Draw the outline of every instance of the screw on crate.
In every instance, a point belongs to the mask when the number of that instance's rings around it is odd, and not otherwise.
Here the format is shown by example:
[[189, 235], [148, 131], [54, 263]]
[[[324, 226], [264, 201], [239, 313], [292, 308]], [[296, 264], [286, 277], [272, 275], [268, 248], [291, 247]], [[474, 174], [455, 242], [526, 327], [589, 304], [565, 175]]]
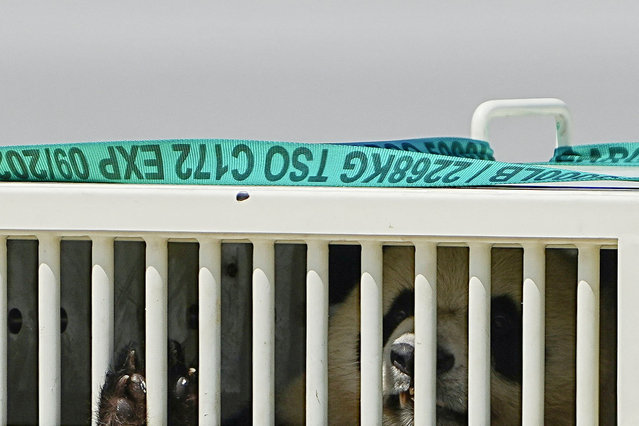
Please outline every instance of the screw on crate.
[[11, 334], [18, 334], [22, 327], [22, 315], [19, 309], [14, 308], [9, 311], [8, 316], [8, 329]]
[[61, 315], [60, 322], [61, 320], [60, 327], [60, 332], [62, 333], [66, 330], [68, 323], [68, 316], [65, 309], [61, 307], [60, 312], [60, 317]]
[[247, 200], [249, 197], [249, 193], [246, 191], [239, 191], [236, 196], [236, 200], [240, 202], [243, 201]]
[[236, 277], [239, 271], [239, 269], [236, 263], [230, 263], [226, 266], [225, 271], [227, 276], [228, 275], [230, 277]]
[[[23, 319], [22, 314], [20, 310], [16, 308], [12, 308], [8, 313], [8, 321], [7, 321], [9, 332], [12, 334], [18, 334], [21, 330], [23, 323]], [[61, 308], [60, 313], [60, 332], [62, 333], [66, 330], [68, 323], [68, 316], [64, 308]]]

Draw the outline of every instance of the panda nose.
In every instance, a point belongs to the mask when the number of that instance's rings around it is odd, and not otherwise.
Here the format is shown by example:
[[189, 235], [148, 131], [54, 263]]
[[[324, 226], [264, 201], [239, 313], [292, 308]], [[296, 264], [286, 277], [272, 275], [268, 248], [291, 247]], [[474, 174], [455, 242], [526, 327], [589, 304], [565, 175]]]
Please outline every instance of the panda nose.
[[451, 370], [454, 365], [455, 361], [454, 355], [442, 348], [438, 344], [437, 351], [437, 374], [441, 374]]
[[394, 343], [391, 347], [391, 351], [390, 356], [392, 364], [402, 372], [412, 377], [414, 372], [414, 346], [406, 343]]
[[[391, 346], [391, 351], [390, 355], [392, 364], [402, 372], [412, 377], [414, 373], [414, 346], [406, 343], [396, 343]], [[437, 373], [440, 374], [444, 373], [452, 369], [455, 363], [455, 356], [438, 345], [437, 350]]]

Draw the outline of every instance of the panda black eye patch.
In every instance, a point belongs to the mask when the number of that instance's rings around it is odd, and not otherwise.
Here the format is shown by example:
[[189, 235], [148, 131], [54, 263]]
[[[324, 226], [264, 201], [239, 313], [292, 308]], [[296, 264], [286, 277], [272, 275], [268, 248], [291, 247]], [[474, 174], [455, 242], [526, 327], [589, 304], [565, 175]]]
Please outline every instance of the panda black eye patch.
[[522, 315], [516, 304], [511, 297], [504, 295], [493, 297], [491, 303], [491, 350], [493, 365], [495, 371], [511, 381], [521, 382], [522, 374]]
[[414, 291], [408, 290], [404, 290], [396, 296], [389, 310], [385, 314], [383, 318], [383, 345], [385, 345], [393, 332], [400, 323], [409, 317], [414, 316], [414, 306], [415, 302]]

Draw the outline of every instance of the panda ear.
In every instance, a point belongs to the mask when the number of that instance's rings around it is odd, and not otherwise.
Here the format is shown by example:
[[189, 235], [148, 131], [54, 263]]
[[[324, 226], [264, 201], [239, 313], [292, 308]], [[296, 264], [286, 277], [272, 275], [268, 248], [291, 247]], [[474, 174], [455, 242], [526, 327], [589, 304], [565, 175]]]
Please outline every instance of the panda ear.
[[494, 370], [506, 378], [512, 381], [520, 382], [522, 373], [522, 313], [517, 304], [509, 295], [501, 295], [492, 298], [491, 303], [491, 351]]
[[343, 302], [346, 298], [357, 285], [360, 279], [361, 249], [360, 245], [337, 245], [331, 244], [329, 247], [329, 301], [331, 305], [337, 304]]

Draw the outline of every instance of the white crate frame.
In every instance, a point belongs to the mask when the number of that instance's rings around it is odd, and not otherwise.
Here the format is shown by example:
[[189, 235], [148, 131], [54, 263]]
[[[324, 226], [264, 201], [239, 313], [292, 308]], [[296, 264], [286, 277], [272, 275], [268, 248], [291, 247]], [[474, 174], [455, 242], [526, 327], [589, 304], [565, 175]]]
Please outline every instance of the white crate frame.
[[[158, 355], [166, 350], [166, 242], [170, 239], [199, 241], [207, 254], [218, 255], [220, 241], [252, 241], [255, 245], [254, 296], [266, 302], [254, 307], [254, 316], [262, 322], [252, 341], [259, 352], [254, 369], [254, 424], [273, 424], [273, 375], [269, 368], [273, 360], [272, 248], [275, 241], [309, 243], [309, 285], [322, 303], [309, 310], [309, 321], [321, 335], [309, 332], [308, 347], [325, 348], [327, 242], [363, 243], [363, 314], [380, 321], [362, 322], [362, 364], [379, 365], [381, 336], [379, 247], [384, 243], [416, 244], [418, 252], [433, 257], [435, 243], [460, 243], [471, 245], [470, 309], [476, 313], [469, 332], [471, 338], [486, 325], [490, 287], [485, 250], [493, 244], [521, 245], [525, 248], [526, 282], [524, 291], [544, 291], [538, 275], [543, 269], [539, 247], [549, 244], [577, 245], [584, 260], [601, 246], [619, 246], [618, 343], [618, 389], [618, 423], [626, 425], [639, 417], [635, 385], [639, 380], [634, 360], [639, 359], [639, 340], [635, 338], [635, 326], [639, 321], [639, 289], [631, 280], [639, 274], [639, 230], [633, 228], [639, 213], [639, 192], [632, 190], [592, 190], [499, 188], [487, 189], [376, 189], [348, 188], [232, 187], [143, 185], [1, 183], [0, 196], [6, 207], [0, 220], [0, 238], [37, 237], [40, 241], [40, 351], [48, 354], [40, 359], [40, 423], [55, 424], [60, 422], [60, 346], [57, 329], [59, 308], [58, 241], [62, 238], [91, 238], [94, 242], [93, 286], [107, 285], [105, 294], [93, 293], [93, 319], [108, 317], [113, 305], [108, 303], [113, 274], [108, 247], [113, 238], [144, 238], [153, 255], [147, 257], [147, 300], [157, 299], [147, 307], [147, 367], [149, 424], [162, 424], [166, 419], [166, 358]], [[489, 342], [481, 337], [469, 343], [469, 416], [470, 424], [486, 424], [489, 414], [488, 380]], [[201, 354], [212, 353], [211, 363], [199, 370], [208, 378], [200, 382], [201, 424], [214, 424], [219, 415], [219, 327], [201, 327]], [[433, 311], [434, 278], [427, 270], [432, 258], [418, 260], [416, 339], [432, 345], [416, 354], [431, 366], [434, 354], [433, 329], [422, 325], [431, 323], [420, 314]], [[578, 353], [578, 422], [596, 424], [598, 392], [593, 390], [593, 368], [598, 354]], [[362, 408], [367, 423], [379, 423], [381, 416], [380, 369], [362, 369]], [[112, 325], [93, 335], [93, 388], [95, 393], [112, 348]], [[579, 309], [598, 313], [598, 277], [592, 268], [579, 268]], [[326, 399], [325, 352], [307, 354], [307, 391]], [[200, 297], [219, 297], [219, 262], [200, 265]], [[524, 424], [538, 424], [543, 417], [543, 387], [540, 392], [524, 393]], [[434, 414], [434, 400], [427, 401], [428, 388], [416, 389], [417, 424], [429, 424]], [[524, 358], [524, 383], [539, 383], [540, 356]], [[308, 424], [325, 424], [326, 404], [308, 405]], [[595, 317], [578, 329], [578, 342], [596, 342]], [[6, 361], [1, 362], [0, 379], [5, 378], [0, 389], [0, 423], [6, 423]], [[6, 256], [0, 251], [0, 307], [6, 307]], [[524, 318], [524, 331], [539, 341], [538, 317]], [[200, 319], [212, 325], [219, 316], [219, 299]], [[416, 375], [433, 383], [434, 372], [416, 370]], [[248, 191], [249, 199], [237, 201], [236, 196], [239, 191]], [[536, 299], [536, 310], [543, 312], [543, 303]], [[6, 316], [2, 316], [0, 329], [6, 330]]]

